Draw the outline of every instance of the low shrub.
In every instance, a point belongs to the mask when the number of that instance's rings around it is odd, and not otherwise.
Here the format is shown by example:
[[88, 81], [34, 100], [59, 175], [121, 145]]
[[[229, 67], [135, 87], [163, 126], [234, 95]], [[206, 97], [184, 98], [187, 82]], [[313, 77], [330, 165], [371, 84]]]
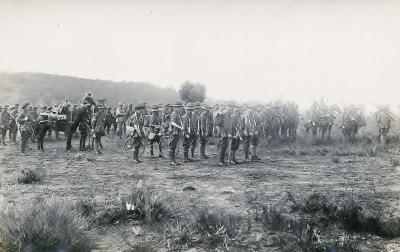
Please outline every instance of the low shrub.
[[21, 174], [19, 175], [17, 179], [18, 183], [23, 184], [27, 184], [38, 183], [42, 182], [45, 178], [46, 177], [46, 173], [44, 169], [39, 167], [37, 168], [32, 169], [30, 168], [25, 168], [21, 170]]
[[70, 202], [53, 198], [45, 200], [43, 199], [38, 200], [31, 206], [22, 206], [10, 205], [0, 212], [0, 250], [9, 251], [90, 251], [96, 247], [92, 238], [88, 231], [88, 224], [86, 220], [75, 208]]

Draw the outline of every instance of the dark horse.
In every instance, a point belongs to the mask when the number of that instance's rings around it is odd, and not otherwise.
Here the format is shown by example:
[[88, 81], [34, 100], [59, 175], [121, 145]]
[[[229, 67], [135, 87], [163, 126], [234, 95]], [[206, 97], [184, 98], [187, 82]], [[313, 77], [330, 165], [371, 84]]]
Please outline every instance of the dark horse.
[[[77, 129], [80, 122], [84, 122], [88, 121], [90, 112], [90, 104], [84, 105], [78, 108], [74, 109], [70, 115], [67, 115], [67, 120], [58, 120], [50, 118], [42, 115], [38, 125], [36, 129], [37, 141], [37, 149], [44, 151], [43, 145], [44, 139], [46, 132], [50, 129], [61, 131], [63, 131], [67, 137], [66, 148], [68, 150], [72, 149], [71, 143], [73, 135]], [[62, 109], [61, 114], [66, 113]]]

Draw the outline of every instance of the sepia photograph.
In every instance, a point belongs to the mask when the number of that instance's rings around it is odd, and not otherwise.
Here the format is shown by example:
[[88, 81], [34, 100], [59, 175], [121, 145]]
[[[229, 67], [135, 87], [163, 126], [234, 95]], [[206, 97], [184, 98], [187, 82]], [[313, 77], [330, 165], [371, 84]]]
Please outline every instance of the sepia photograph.
[[392, 0], [82, 0], [0, 0], [0, 252], [121, 252], [214, 251], [351, 252], [400, 251], [400, 2]]

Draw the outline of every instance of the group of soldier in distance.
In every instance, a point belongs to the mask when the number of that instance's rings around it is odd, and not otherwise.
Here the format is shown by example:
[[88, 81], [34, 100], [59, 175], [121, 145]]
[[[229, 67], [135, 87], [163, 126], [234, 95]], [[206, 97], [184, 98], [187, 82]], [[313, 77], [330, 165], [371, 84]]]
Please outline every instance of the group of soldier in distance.
[[[144, 141], [149, 141], [150, 155], [154, 156], [154, 147], [158, 146], [159, 157], [163, 157], [161, 140], [167, 136], [168, 157], [170, 165], [178, 165], [176, 158], [177, 149], [181, 145], [183, 149], [183, 162], [192, 162], [195, 156], [195, 151], [199, 145], [200, 159], [208, 159], [206, 148], [209, 138], [215, 136], [218, 140], [217, 145], [218, 149], [219, 165], [224, 166], [228, 163], [239, 164], [236, 154], [242, 143], [246, 162], [261, 160], [257, 155], [257, 148], [262, 136], [272, 141], [278, 139], [294, 143], [301, 118], [296, 104], [292, 102], [267, 104], [243, 104], [239, 105], [233, 102], [211, 106], [206, 104], [177, 102], [173, 104], [159, 104], [150, 106], [144, 104], [124, 106], [121, 102], [114, 108], [106, 106], [105, 99], [95, 99], [91, 93], [86, 93], [79, 105], [72, 105], [67, 99], [62, 105], [36, 107], [29, 103], [0, 106], [0, 122], [1, 144], [6, 145], [7, 132], [9, 141], [16, 143], [17, 133], [20, 132], [20, 150], [23, 155], [26, 151], [30, 140], [37, 142], [38, 150], [44, 150], [44, 141], [46, 134], [49, 138], [54, 131], [57, 139], [59, 131], [63, 131], [67, 139], [67, 150], [72, 148], [71, 141], [73, 136], [78, 134], [80, 140], [79, 151], [85, 151], [88, 145], [92, 145], [97, 154], [101, 154], [102, 145], [101, 138], [107, 134], [115, 136], [121, 139], [128, 136], [131, 140], [130, 146], [134, 163], [140, 162], [139, 153]], [[341, 116], [340, 128], [346, 141], [351, 141], [355, 136], [360, 128], [366, 124], [363, 113], [356, 106], [349, 106], [343, 109], [336, 106], [329, 106], [322, 100], [313, 104], [306, 114], [307, 119], [303, 125], [315, 140], [319, 132], [322, 140], [331, 138], [331, 130], [336, 117]], [[381, 138], [384, 143], [394, 117], [387, 107], [381, 107], [375, 114]], [[92, 139], [88, 144], [87, 138]]]

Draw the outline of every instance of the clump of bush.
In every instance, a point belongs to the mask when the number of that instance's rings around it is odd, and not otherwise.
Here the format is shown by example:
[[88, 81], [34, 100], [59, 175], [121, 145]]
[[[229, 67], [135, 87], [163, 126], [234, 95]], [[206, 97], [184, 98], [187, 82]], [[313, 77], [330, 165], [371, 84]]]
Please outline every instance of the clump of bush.
[[45, 178], [46, 177], [46, 173], [44, 169], [39, 167], [33, 169], [29, 168], [24, 168], [21, 170], [21, 174], [19, 175], [17, 179], [18, 183], [23, 184], [27, 184], [38, 183], [42, 182]]
[[169, 249], [185, 250], [193, 246], [197, 242], [199, 241], [198, 235], [196, 232], [196, 228], [194, 224], [193, 220], [177, 219], [171, 223], [167, 223], [163, 230], [165, 230], [164, 235], [164, 240], [165, 246]]
[[201, 237], [201, 242], [210, 246], [213, 247], [221, 245], [225, 248], [228, 248], [229, 243], [233, 243], [240, 240], [245, 232], [246, 231], [243, 227], [243, 218], [240, 216], [227, 213], [221, 210], [217, 211], [211, 211], [208, 209], [204, 208], [199, 210], [196, 214], [195, 219], [195, 226], [197, 230]]
[[95, 222], [98, 224], [113, 224], [129, 220], [141, 221], [145, 223], [152, 223], [159, 222], [174, 218], [174, 209], [173, 205], [167, 202], [167, 199], [163, 198], [157, 193], [148, 188], [140, 187], [136, 187], [130, 194], [129, 196], [125, 197], [109, 202], [100, 210], [95, 218]]
[[[339, 202], [333, 202], [324, 195], [314, 193], [303, 199], [295, 199], [289, 192], [288, 196], [281, 205], [265, 205], [257, 211], [255, 220], [260, 223], [265, 229], [270, 230], [278, 231], [284, 234], [278, 241], [276, 245], [280, 246], [284, 249], [291, 250], [314, 251], [325, 251], [335, 248], [340, 250], [353, 251], [357, 250], [358, 243], [358, 239], [347, 239], [346, 242], [340, 241], [344, 234], [369, 234], [376, 235], [386, 238], [393, 238], [400, 237], [400, 218], [395, 218], [384, 214], [373, 209], [367, 209], [359, 202], [352, 199], [346, 200]], [[330, 235], [331, 229], [339, 229], [340, 237], [334, 234]]]
[[7, 251], [90, 251], [96, 247], [91, 236], [88, 231], [88, 223], [84, 217], [80, 214], [70, 202], [53, 198], [49, 199], [41, 199], [37, 201], [31, 206], [26, 205], [22, 206], [10, 205], [5, 207], [0, 213], [0, 250]]

